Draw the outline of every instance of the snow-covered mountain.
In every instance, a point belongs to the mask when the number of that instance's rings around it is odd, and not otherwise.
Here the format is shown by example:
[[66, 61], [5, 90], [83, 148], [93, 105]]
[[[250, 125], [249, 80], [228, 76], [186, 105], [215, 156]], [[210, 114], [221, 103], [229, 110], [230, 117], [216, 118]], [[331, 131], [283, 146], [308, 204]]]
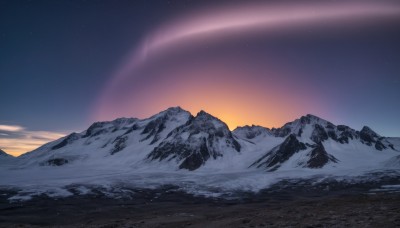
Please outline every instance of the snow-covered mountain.
[[1, 149], [0, 150], [0, 159], [4, 158], [2, 159], [7, 158], [15, 158], [13, 156], [7, 153]]
[[224, 122], [202, 110], [194, 116], [179, 107], [173, 107], [145, 119], [126, 118], [94, 123], [85, 131], [71, 134], [42, 146], [35, 150], [18, 157], [0, 156], [0, 188], [18, 189], [14, 195], [10, 195], [9, 200], [26, 200], [38, 195], [44, 194], [50, 197], [65, 197], [75, 195], [100, 193], [110, 197], [117, 197], [129, 193], [132, 189], [155, 188], [167, 185], [177, 186], [180, 190], [197, 195], [220, 196], [246, 191], [255, 192], [267, 188], [280, 181], [306, 179], [313, 183], [343, 181], [350, 183], [362, 183], [367, 180], [376, 183], [397, 185], [400, 171], [400, 138], [390, 138], [381, 136], [366, 126], [359, 131], [343, 125], [336, 125], [312, 115], [303, 116], [278, 128], [269, 129], [261, 126], [246, 126], [230, 131]]
[[378, 168], [387, 164], [395, 165], [398, 159], [400, 162], [399, 142], [398, 138], [387, 138], [379, 135], [368, 127], [363, 127], [360, 132], [343, 125], [335, 125], [330, 122], [312, 115], [307, 115], [286, 124], [280, 128], [269, 129], [259, 126], [250, 126], [238, 127], [234, 131], [230, 131], [224, 122], [203, 111], [194, 116], [179, 107], [173, 107], [146, 119], [128, 118], [121, 118], [107, 122], [97, 122], [93, 124], [85, 131], [78, 133], [74, 133], [45, 145], [31, 152], [25, 154], [17, 158], [19, 167], [44, 166], [84, 166], [88, 165], [122, 167], [158, 169], [162, 167], [171, 170], [185, 169], [192, 171], [197, 169], [222, 171], [227, 168], [233, 170], [259, 169], [268, 171], [302, 169], [344, 169], [362, 167], [369, 169]]
[[101, 165], [108, 164], [106, 165], [131, 166], [145, 159], [149, 152], [155, 148], [171, 131], [184, 124], [191, 118], [191, 114], [178, 107], [170, 108], [149, 118], [141, 120], [134, 118], [121, 118], [111, 121], [101, 122], [97, 122], [93, 124], [85, 131], [78, 133], [73, 133], [57, 140], [46, 144], [39, 148], [23, 155], [18, 158], [20, 166], [33, 166], [37, 165], [44, 166], [58, 166], [70, 164], [85, 165], [92, 164]]
[[[276, 137], [282, 137], [286, 139], [283, 142], [265, 153], [262, 157], [253, 163], [251, 167], [263, 168], [269, 171], [274, 171], [283, 166], [287, 168], [310, 168], [315, 169], [327, 166], [339, 168], [349, 168], [364, 165], [370, 166], [372, 162], [377, 166], [381, 165], [389, 158], [397, 154], [395, 147], [389, 138], [380, 136], [368, 127], [363, 127], [361, 131], [357, 131], [347, 126], [341, 125], [335, 125], [318, 117], [309, 114], [286, 124], [280, 128], [268, 129], [264, 130]], [[254, 132], [260, 132], [259, 127], [254, 127]], [[370, 159], [369, 162], [364, 160]]]
[[209, 158], [215, 159], [218, 157], [222, 157], [226, 153], [236, 153], [240, 152], [241, 146], [236, 139], [234, 139], [232, 134], [225, 123], [218, 119], [203, 111], [200, 111], [195, 117], [191, 117], [188, 122], [183, 125], [178, 127], [168, 134], [168, 136], [148, 155], [148, 159], [161, 161], [166, 160], [174, 160], [179, 163], [179, 168], [194, 170], [205, 164]]
[[14, 162], [16, 159], [15, 157], [7, 153], [1, 149], [0, 150], [0, 167], [8, 167], [12, 166]]

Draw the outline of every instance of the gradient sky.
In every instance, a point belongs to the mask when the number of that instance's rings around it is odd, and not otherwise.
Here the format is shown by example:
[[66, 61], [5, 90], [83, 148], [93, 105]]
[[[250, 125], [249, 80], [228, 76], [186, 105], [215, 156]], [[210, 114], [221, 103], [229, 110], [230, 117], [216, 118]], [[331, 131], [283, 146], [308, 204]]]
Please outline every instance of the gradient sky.
[[345, 124], [359, 130], [365, 124], [384, 136], [400, 136], [400, 1], [166, 1], [62, 1], [1, 1], [0, 8], [0, 148], [17, 155], [70, 132], [84, 130], [94, 121], [109, 120], [122, 116], [145, 118], [171, 106], [180, 106], [193, 114], [203, 109], [225, 121], [232, 130], [239, 125], [254, 124], [270, 127], [278, 127], [309, 112], [338, 124]]

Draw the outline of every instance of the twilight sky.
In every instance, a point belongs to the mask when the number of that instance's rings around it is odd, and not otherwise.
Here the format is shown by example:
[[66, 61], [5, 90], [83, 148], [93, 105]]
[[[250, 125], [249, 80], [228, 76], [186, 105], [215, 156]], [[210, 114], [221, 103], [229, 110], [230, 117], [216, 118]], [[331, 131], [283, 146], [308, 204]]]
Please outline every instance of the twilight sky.
[[384, 136], [400, 136], [400, 1], [234, 1], [149, 1], [112, 0], [104, 1], [28, 1], [0, 0], [0, 148], [15, 155], [31, 150], [40, 145], [70, 132], [85, 130], [93, 121], [110, 120], [123, 116], [144, 118], [172, 106], [180, 106], [193, 114], [203, 109], [225, 121], [232, 130], [238, 125], [255, 124], [270, 127], [279, 127], [285, 123], [308, 113], [314, 114], [337, 124], [345, 124], [358, 130], [365, 124]]

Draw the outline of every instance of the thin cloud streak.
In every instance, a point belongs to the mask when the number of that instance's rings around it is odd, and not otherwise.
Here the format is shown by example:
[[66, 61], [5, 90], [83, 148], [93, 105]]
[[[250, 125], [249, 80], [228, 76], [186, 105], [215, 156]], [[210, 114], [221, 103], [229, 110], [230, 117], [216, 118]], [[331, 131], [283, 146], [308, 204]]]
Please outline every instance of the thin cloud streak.
[[22, 154], [33, 150], [43, 145], [44, 144], [62, 137], [66, 134], [58, 132], [40, 131], [30, 131], [21, 126], [13, 125], [0, 125], [0, 133], [0, 148], [12, 155], [17, 156]]
[[23, 131], [24, 129], [23, 127], [16, 125], [0, 125], [0, 131], [16, 132]]
[[301, 26], [314, 26], [325, 23], [329, 21], [339, 23], [343, 23], [344, 18], [355, 21], [363, 19], [363, 23], [369, 23], [367, 18], [380, 19], [399, 15], [400, 11], [398, 5], [387, 2], [376, 2], [350, 2], [338, 4], [316, 3], [299, 4], [295, 7], [291, 5], [281, 4], [274, 6], [267, 4], [258, 4], [233, 8], [226, 10], [204, 11], [199, 14], [191, 15], [187, 18], [181, 18], [175, 22], [161, 28], [157, 30], [149, 36], [145, 38], [141, 45], [131, 51], [129, 57], [119, 70], [115, 74], [109, 84], [110, 88], [120, 82], [125, 78], [130, 76], [137, 66], [146, 62], [149, 55], [155, 55], [162, 50], [173, 47], [184, 42], [191, 42], [201, 35], [205, 36], [216, 37], [221, 34], [229, 34], [228, 32], [233, 30], [244, 33], [252, 28], [256, 31], [262, 30], [265, 32], [271, 32]]

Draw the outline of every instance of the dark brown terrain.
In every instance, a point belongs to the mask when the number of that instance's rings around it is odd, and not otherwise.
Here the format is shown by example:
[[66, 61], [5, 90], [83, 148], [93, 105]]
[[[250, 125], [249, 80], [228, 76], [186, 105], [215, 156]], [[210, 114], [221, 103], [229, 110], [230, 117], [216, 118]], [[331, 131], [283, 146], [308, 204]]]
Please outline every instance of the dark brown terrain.
[[152, 227], [400, 227], [400, 193], [354, 194], [331, 194], [316, 196], [297, 196], [293, 194], [277, 194], [257, 199], [229, 200], [202, 198], [182, 194], [174, 193], [157, 200], [144, 197], [127, 199], [109, 199], [101, 197], [75, 197], [56, 199], [41, 197], [35, 198], [31, 201], [10, 203], [3, 197], [0, 203], [0, 227]]

